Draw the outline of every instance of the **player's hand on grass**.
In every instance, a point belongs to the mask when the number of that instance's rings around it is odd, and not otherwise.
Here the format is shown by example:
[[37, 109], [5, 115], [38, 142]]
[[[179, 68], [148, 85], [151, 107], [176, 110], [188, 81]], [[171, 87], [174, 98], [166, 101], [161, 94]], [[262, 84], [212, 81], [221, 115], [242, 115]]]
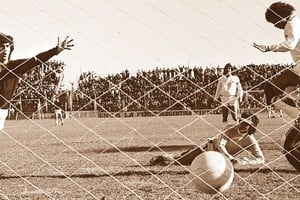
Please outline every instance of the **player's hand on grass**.
[[254, 47], [261, 51], [262, 52], [266, 52], [270, 51], [269, 46], [256, 44], [257, 43], [253, 43], [253, 47]]
[[243, 165], [255, 165], [264, 164], [264, 159], [259, 158], [253, 159], [249, 159], [246, 157], [242, 157], [244, 158], [240, 158], [238, 164]]
[[241, 158], [238, 160], [238, 164], [243, 165], [245, 165], [250, 164], [250, 160], [248, 158], [244, 157], [242, 158]]
[[236, 165], [234, 164], [245, 165], [249, 164], [249, 160], [246, 158], [233, 158], [229, 160], [233, 163], [232, 164]]
[[239, 159], [233, 157], [229, 157], [229, 158], [232, 163], [233, 164], [237, 164], [239, 161]]
[[59, 36], [58, 39], [57, 45], [58, 53], [59, 53], [64, 50], [71, 50], [71, 47], [75, 46], [74, 45], [73, 43], [72, 45], [73, 39], [69, 39], [69, 36], [68, 36], [62, 41], [61, 42]]

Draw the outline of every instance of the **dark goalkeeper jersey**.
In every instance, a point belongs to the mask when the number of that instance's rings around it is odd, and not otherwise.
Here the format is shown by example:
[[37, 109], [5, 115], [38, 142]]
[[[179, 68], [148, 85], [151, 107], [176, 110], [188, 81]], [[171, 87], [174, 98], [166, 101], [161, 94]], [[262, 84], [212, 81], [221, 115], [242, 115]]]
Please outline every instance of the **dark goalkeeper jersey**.
[[22, 76], [23, 74], [37, 66], [47, 61], [52, 57], [58, 54], [58, 50], [56, 47], [41, 53], [34, 57], [27, 59], [21, 59], [9, 61], [6, 65], [1, 64], [1, 68], [5, 68], [0, 72], [0, 108], [8, 108], [9, 104], [9, 102], [13, 96], [13, 95], [15, 91], [19, 80]]

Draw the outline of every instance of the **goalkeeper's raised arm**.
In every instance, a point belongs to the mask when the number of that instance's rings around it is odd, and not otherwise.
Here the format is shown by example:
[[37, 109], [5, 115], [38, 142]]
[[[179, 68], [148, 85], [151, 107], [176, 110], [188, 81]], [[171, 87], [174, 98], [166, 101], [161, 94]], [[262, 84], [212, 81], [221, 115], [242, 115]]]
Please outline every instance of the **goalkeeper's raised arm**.
[[0, 83], [1, 81], [0, 88], [0, 107], [1, 111], [0, 122], [0, 127], [4, 128], [3, 127], [4, 120], [7, 114], [7, 109], [9, 105], [11, 99], [17, 87], [18, 82], [21, 76], [28, 71], [37, 66], [47, 61], [54, 56], [65, 50], [70, 50], [73, 46], [73, 39], [71, 39], [67, 36], [62, 42], [58, 37], [58, 41], [54, 47], [46, 51], [40, 53], [30, 58], [24, 59], [11, 60], [11, 55], [14, 49], [14, 41], [12, 36], [0, 33]]

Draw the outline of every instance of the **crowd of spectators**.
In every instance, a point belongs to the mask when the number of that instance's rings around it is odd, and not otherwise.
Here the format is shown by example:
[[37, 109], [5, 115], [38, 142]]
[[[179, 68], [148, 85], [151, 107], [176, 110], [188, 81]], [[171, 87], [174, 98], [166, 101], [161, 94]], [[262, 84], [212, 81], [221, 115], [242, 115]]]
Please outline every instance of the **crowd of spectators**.
[[[143, 111], [154, 110], [158, 111], [175, 110], [189, 110], [212, 109], [218, 111], [220, 103], [214, 97], [218, 78], [223, 74], [223, 67], [208, 67], [210, 68], [180, 66], [175, 68], [158, 68], [148, 71], [139, 71], [135, 74], [130, 74], [128, 70], [112, 75], [101, 76], [93, 72], [86, 72], [82, 73], [79, 79], [77, 89], [68, 94], [72, 94], [72, 98], [64, 98], [66, 104], [68, 100], [72, 99], [72, 103], [68, 102], [69, 106], [68, 108], [77, 111], [87, 111], [94, 110], [108, 112], [131, 111]], [[65, 65], [63, 62], [51, 61], [27, 73], [21, 78], [13, 103], [21, 108], [23, 112], [36, 112], [39, 108], [43, 112], [48, 112], [52, 110], [53, 106], [52, 99], [58, 95], [61, 82], [63, 78], [63, 72]], [[256, 65], [252, 64], [247, 66], [235, 67], [234, 74], [239, 76], [243, 88], [246, 92], [245, 98], [241, 105], [242, 108], [260, 108], [264, 107], [263, 92], [264, 82], [271, 79], [283, 70], [291, 66], [285, 65]]]
[[61, 83], [63, 79], [63, 74], [65, 63], [58, 61], [50, 61], [42, 65], [41, 65], [26, 73], [19, 79], [19, 84], [17, 89], [14, 95], [12, 102], [16, 107], [14, 107], [21, 110], [24, 112], [35, 112], [40, 108], [42, 113], [52, 109], [53, 105], [50, 101], [53, 97], [57, 95], [57, 92]]
[[[220, 67], [212, 67], [208, 68], [196, 67], [192, 68], [183, 66], [175, 68], [158, 68], [148, 71], [139, 71], [133, 75], [127, 70], [117, 74], [102, 77], [93, 72], [86, 72], [81, 75], [78, 82], [78, 87], [74, 94], [73, 110], [96, 110], [108, 112], [131, 111], [139, 111], [156, 110], [160, 111], [169, 110], [179, 110], [214, 109], [217, 111], [220, 104], [213, 98], [216, 88], [217, 80], [222, 74], [224, 70]], [[265, 81], [273, 78], [276, 74], [291, 66], [285, 65], [256, 65], [252, 64], [250, 65], [235, 68], [234, 73], [240, 78], [243, 88], [246, 92], [245, 98], [241, 106], [243, 108], [260, 108], [264, 107], [264, 97], [262, 92]]]

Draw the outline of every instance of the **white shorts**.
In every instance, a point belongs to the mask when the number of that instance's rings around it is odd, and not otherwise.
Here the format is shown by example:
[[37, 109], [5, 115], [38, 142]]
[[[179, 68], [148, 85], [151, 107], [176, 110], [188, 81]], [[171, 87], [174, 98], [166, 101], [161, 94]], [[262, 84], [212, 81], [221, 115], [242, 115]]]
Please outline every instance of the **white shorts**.
[[60, 109], [56, 109], [55, 112], [56, 115], [62, 115], [62, 110]]
[[4, 123], [8, 114], [8, 109], [0, 109], [0, 129], [1, 131], [4, 127]]
[[221, 99], [223, 105], [226, 106], [237, 106], [238, 104], [238, 100], [237, 96], [233, 95], [231, 96], [222, 96]]

